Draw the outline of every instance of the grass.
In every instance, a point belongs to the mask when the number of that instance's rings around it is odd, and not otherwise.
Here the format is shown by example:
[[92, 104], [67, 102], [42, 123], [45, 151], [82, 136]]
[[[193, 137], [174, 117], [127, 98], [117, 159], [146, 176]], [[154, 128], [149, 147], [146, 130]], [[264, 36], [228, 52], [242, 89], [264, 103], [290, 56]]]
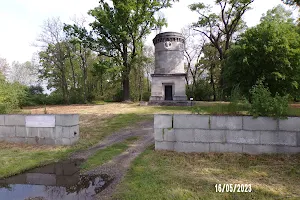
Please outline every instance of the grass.
[[139, 138], [134, 136], [128, 138], [123, 142], [115, 144], [112, 145], [104, 149], [102, 149], [98, 151], [93, 155], [90, 157], [80, 166], [82, 171], [89, 171], [113, 159], [113, 157], [114, 157], [120, 154], [130, 147], [130, 143], [131, 144]]
[[[172, 152], [156, 151], [151, 147], [139, 156], [134, 162], [125, 178], [119, 186], [113, 199], [131, 200], [132, 199], [162, 199], [183, 200], [188, 199], [219, 200], [243, 200], [258, 199], [262, 200], [273, 199], [300, 199], [300, 154], [296, 155], [261, 155], [257, 156], [242, 154], [188, 154]], [[251, 184], [253, 192], [249, 193], [215, 193], [215, 184]]]

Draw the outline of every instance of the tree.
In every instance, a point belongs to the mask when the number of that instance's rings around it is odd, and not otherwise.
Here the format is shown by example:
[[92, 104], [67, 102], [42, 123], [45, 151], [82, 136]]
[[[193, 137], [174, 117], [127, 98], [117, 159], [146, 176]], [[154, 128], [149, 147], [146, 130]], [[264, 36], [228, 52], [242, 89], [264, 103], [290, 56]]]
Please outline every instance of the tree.
[[[216, 0], [215, 3], [221, 10], [219, 14], [216, 14], [211, 11], [211, 6], [200, 3], [191, 4], [190, 7], [191, 10], [196, 12], [200, 15], [198, 22], [194, 23], [193, 24], [194, 29], [205, 36], [218, 51], [220, 60], [222, 61], [226, 58], [226, 54], [230, 47], [234, 34], [241, 30], [245, 27], [245, 23], [243, 22], [242, 17], [249, 8], [253, 0]], [[222, 64], [221, 73], [220, 86], [222, 89], [224, 85], [222, 77], [224, 68]]]
[[283, 3], [289, 5], [295, 5], [300, 6], [300, 0], [282, 0]]
[[37, 66], [36, 66], [31, 62], [28, 61], [24, 63], [21, 63], [14, 61], [11, 66], [8, 75], [8, 80], [11, 82], [17, 82], [23, 85], [25, 85], [27, 86], [36, 84], [38, 80], [38, 71]]
[[[299, 96], [300, 72], [300, 36], [295, 25], [290, 18], [287, 18], [288, 12], [283, 13], [281, 7], [276, 7], [276, 8], [268, 12], [266, 16], [262, 17], [260, 25], [247, 30], [233, 48], [229, 52], [225, 70], [225, 78], [228, 83], [227, 93], [238, 84], [241, 90], [244, 95], [248, 96], [249, 91], [259, 78], [265, 78], [264, 82], [269, 88], [273, 96], [277, 92], [281, 95], [290, 94], [295, 98]], [[279, 19], [273, 16], [281, 16]]]
[[91, 49], [95, 51], [100, 55], [113, 58], [114, 62], [121, 67], [123, 94], [123, 100], [130, 100], [129, 81], [129, 75], [138, 53], [137, 53], [141, 47], [142, 39], [155, 27], [159, 27], [166, 24], [165, 19], [160, 18], [156, 19], [154, 14], [163, 8], [170, 7], [173, 0], [146, 0], [142, 1], [128, 0], [117, 0], [106, 2], [104, 0], [100, 0], [99, 6], [89, 11], [89, 15], [95, 18], [95, 21], [90, 24], [92, 31], [88, 32], [85, 28], [81, 28], [75, 25], [66, 27], [73, 30], [75, 36], [87, 44]]
[[6, 77], [8, 76], [9, 66], [9, 65], [6, 59], [4, 58], [0, 58], [0, 71], [2, 74], [3, 75]]

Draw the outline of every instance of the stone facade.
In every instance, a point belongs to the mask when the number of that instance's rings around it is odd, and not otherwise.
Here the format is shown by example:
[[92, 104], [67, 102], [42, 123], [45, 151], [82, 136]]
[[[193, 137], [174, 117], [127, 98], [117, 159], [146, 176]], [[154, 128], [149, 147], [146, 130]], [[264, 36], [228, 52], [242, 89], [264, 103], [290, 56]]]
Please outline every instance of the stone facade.
[[71, 145], [79, 140], [79, 115], [75, 114], [61, 114], [59, 115], [0, 115], [0, 141], [3, 141], [13, 143], [37, 144], [42, 145]]
[[255, 119], [249, 116], [217, 116], [184, 114], [164, 115], [159, 114], [154, 116], [154, 127], [155, 149], [158, 150], [168, 150], [180, 152], [230, 152], [254, 154], [271, 153], [300, 153], [300, 117], [290, 117], [285, 120], [276, 120], [266, 117], [259, 117]]
[[180, 33], [172, 32], [165, 32], [157, 35], [153, 40], [155, 47], [155, 70], [153, 75], [152, 73], [152, 81], [150, 102], [170, 100], [173, 101], [186, 101], [187, 99], [185, 89], [185, 77], [186, 75], [184, 69], [184, 46], [185, 42], [184, 38]]

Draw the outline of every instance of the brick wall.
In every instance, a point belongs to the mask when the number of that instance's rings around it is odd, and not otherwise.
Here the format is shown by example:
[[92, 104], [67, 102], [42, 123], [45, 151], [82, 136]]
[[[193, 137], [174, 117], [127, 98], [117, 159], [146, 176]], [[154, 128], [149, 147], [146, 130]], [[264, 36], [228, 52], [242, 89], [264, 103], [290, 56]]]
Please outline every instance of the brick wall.
[[254, 154], [269, 153], [295, 153], [300, 152], [300, 118], [296, 117], [290, 117], [285, 120], [276, 120], [266, 117], [260, 117], [255, 119], [250, 116], [220, 116], [198, 115], [190, 115], [182, 114], [166, 115], [156, 114], [154, 118], [155, 150], [168, 150], [182, 152], [233, 152]]

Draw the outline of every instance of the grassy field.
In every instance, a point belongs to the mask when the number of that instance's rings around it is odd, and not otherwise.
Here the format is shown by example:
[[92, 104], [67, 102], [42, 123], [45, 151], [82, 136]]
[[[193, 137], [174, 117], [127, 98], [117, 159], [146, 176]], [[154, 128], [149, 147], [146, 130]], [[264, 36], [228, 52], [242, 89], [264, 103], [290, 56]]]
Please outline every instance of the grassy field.
[[81, 171], [83, 172], [91, 170], [98, 166], [99, 166], [113, 159], [113, 157], [114, 157], [120, 154], [129, 148], [132, 143], [138, 139], [138, 137], [133, 136], [128, 138], [123, 142], [114, 144], [104, 149], [102, 149], [98, 151], [93, 155], [86, 160], [80, 167], [81, 167]]
[[[129, 171], [116, 193], [114, 199], [130, 200], [134, 199], [145, 200], [152, 199], [189, 200], [193, 199], [214, 200], [248, 200], [257, 199], [264, 200], [268, 199], [272, 200], [277, 199], [300, 199], [300, 154], [288, 156], [286, 155], [264, 155], [254, 156], [243, 154], [212, 154], [214, 153], [206, 154], [190, 154], [160, 151], [154, 151], [152, 147], [147, 150], [135, 160]], [[252, 193], [216, 193], [215, 184], [251, 184], [252, 189]]]

